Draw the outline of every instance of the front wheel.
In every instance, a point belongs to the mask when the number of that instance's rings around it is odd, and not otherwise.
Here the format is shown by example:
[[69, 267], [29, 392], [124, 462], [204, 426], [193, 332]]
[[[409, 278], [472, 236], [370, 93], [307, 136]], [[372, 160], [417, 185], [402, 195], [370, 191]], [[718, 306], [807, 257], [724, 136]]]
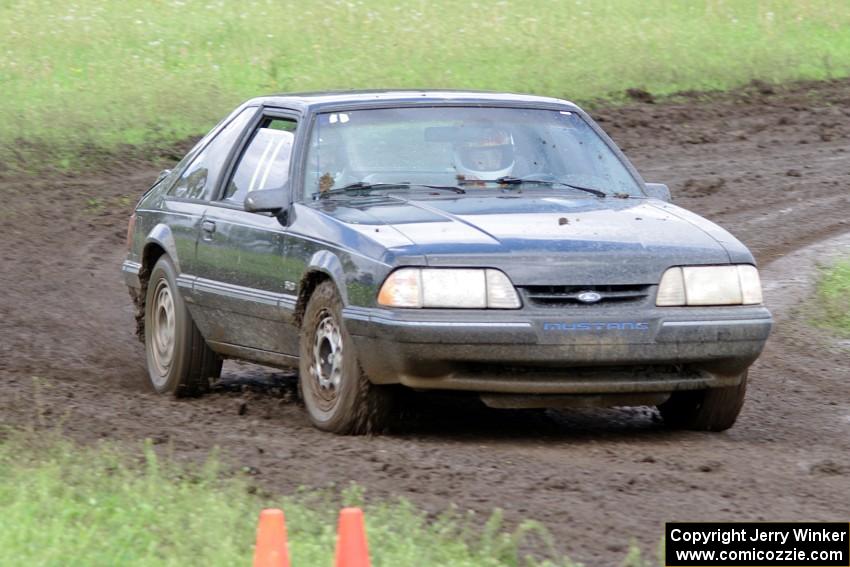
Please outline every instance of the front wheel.
[[308, 303], [304, 314], [300, 339], [299, 376], [301, 393], [311, 422], [319, 429], [340, 434], [361, 434], [381, 431], [386, 428], [395, 406], [395, 393], [390, 386], [377, 386], [371, 383], [360, 367], [352, 339], [342, 323], [342, 302], [333, 282], [325, 281], [317, 286]]
[[196, 396], [208, 390], [211, 380], [220, 377], [222, 361], [207, 345], [193, 321], [182, 297], [176, 287], [176, 271], [170, 259], [163, 255], [154, 266], [148, 283], [145, 307], [145, 344], [150, 381], [157, 393], [170, 393], [177, 397]]
[[677, 428], [706, 431], [723, 431], [733, 426], [743, 406], [746, 391], [747, 379], [747, 372], [743, 372], [739, 385], [726, 387], [674, 392], [668, 400], [658, 406], [659, 411], [666, 424], [672, 427]]

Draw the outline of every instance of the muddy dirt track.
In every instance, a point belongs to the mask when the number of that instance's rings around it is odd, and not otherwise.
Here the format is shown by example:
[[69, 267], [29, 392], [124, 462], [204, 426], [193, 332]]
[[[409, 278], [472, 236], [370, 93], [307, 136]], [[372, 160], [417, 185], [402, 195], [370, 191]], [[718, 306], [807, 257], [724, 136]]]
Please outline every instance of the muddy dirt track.
[[[371, 497], [405, 496], [434, 513], [452, 503], [484, 513], [501, 506], [510, 523], [527, 517], [543, 521], [554, 534], [561, 549], [593, 566], [618, 564], [632, 536], [653, 555], [665, 520], [847, 520], [850, 516], [850, 363], [847, 347], [810, 328], [802, 294], [789, 286], [769, 348], [752, 370], [749, 397], [737, 426], [722, 435], [665, 431], [650, 408], [559, 413], [432, 411], [405, 433], [379, 437], [341, 438], [312, 430], [296, 400], [292, 375], [228, 361], [223, 377], [230, 382], [202, 399], [179, 401], [154, 396], [146, 384], [142, 345], [134, 337], [131, 303], [119, 275], [127, 216], [133, 201], [159, 170], [150, 160], [114, 160], [108, 170], [26, 177], [5, 176], [0, 182], [0, 287], [0, 422], [9, 425], [63, 423], [68, 434], [84, 443], [103, 438], [134, 444], [147, 436], [182, 459], [202, 459], [217, 444], [231, 463], [250, 469], [270, 490], [287, 492], [301, 485], [324, 487], [358, 481]], [[773, 279], [800, 280], [794, 270], [810, 268], [805, 262], [769, 263], [807, 245], [850, 231], [850, 81], [796, 85], [781, 91], [758, 85], [730, 94], [710, 97], [688, 96], [656, 104], [636, 102], [630, 107], [593, 112], [650, 181], [668, 182], [678, 203], [722, 224], [750, 246], [764, 268], [767, 289], [783, 288]]]

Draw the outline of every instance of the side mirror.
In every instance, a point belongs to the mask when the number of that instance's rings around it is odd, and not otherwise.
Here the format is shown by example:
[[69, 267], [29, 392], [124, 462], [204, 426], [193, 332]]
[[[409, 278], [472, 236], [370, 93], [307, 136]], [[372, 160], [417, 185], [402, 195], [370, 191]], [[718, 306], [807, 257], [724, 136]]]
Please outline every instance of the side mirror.
[[155, 183], [157, 183], [166, 177], [170, 174], [172, 170], [170, 169], [164, 169], [160, 171], [158, 175]]
[[289, 191], [288, 187], [275, 189], [259, 190], [248, 193], [244, 202], [244, 209], [249, 212], [265, 212], [277, 214], [289, 205]]
[[671, 192], [669, 188], [666, 184], [658, 183], [646, 183], [645, 186], [647, 195], [652, 198], [668, 202], [672, 202]]

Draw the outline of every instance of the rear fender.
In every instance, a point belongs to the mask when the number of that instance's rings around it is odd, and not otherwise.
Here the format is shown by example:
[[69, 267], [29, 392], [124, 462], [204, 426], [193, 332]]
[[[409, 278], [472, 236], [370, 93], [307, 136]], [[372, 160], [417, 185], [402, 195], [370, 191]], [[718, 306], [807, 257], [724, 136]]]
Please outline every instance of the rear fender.
[[[182, 273], [178, 256], [177, 255], [177, 250], [173, 235], [170, 228], [165, 223], [160, 223], [153, 228], [148, 234], [145, 240], [145, 248], [152, 244], [155, 244], [161, 247], [169, 257], [174, 265], [178, 275]], [[147, 269], [151, 269], [153, 266], [147, 266]]]

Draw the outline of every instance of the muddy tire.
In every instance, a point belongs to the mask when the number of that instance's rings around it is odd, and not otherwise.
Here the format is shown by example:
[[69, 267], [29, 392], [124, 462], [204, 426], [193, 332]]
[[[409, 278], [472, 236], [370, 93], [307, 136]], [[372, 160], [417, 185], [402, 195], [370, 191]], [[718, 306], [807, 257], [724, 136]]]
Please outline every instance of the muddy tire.
[[396, 408], [396, 391], [390, 386], [378, 386], [371, 383], [360, 367], [352, 338], [345, 329], [342, 318], [342, 301], [332, 281], [325, 281], [317, 286], [307, 305], [301, 326], [299, 360], [299, 376], [301, 393], [311, 422], [319, 429], [335, 433], [352, 435], [381, 432], [385, 430]]
[[145, 305], [145, 345], [148, 370], [151, 384], [158, 393], [164, 394], [169, 393], [177, 397], [197, 396], [208, 391], [211, 381], [220, 377], [222, 361], [208, 346], [194, 323], [176, 284], [176, 271], [170, 259], [163, 255], [155, 264], [148, 281]]
[[659, 412], [667, 425], [674, 428], [704, 431], [723, 431], [733, 426], [744, 403], [747, 381], [747, 375], [745, 371], [739, 385], [729, 387], [700, 390], [674, 392], [668, 400], [658, 406]]

